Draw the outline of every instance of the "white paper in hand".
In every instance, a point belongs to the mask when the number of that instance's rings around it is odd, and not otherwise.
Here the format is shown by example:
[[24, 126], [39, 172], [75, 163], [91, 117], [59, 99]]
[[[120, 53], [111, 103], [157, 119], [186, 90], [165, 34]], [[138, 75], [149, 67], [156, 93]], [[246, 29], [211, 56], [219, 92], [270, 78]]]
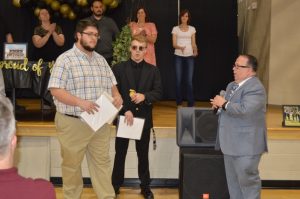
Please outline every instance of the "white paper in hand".
[[87, 112], [83, 112], [81, 115], [81, 118], [95, 131], [96, 131], [101, 128], [104, 124], [110, 122], [117, 114], [119, 110], [112, 104], [111, 98], [105, 91], [97, 100], [96, 102], [99, 106], [98, 112], [94, 112], [94, 114], [88, 114]]
[[[123, 105], [121, 105], [118, 110], [106, 123], [111, 124], [112, 124], [114, 120], [118, 114], [118, 112], [122, 109]], [[113, 99], [114, 100], [112, 96], [111, 96], [106, 92], [105, 91], [101, 94], [104, 95], [106, 97], [107, 97], [108, 100], [112, 103], [113, 103]]]
[[134, 118], [133, 124], [132, 126], [126, 125], [128, 124], [124, 122], [125, 120], [125, 116], [120, 116], [118, 125], [117, 136], [118, 137], [126, 138], [131, 139], [140, 140], [141, 138], [142, 133], [145, 120], [141, 118]]

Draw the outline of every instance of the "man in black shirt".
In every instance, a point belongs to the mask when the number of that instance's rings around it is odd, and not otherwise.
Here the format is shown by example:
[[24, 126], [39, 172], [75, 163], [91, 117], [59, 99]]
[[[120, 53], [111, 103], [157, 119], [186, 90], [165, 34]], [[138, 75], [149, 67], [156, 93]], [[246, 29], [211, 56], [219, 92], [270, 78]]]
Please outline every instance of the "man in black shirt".
[[102, 0], [93, 0], [91, 4], [91, 10], [93, 14], [88, 19], [92, 20], [97, 24], [98, 28], [98, 32], [100, 33], [100, 37], [98, 40], [97, 45], [95, 49], [95, 51], [102, 55], [105, 58], [110, 66], [113, 59], [113, 51], [112, 44], [119, 32], [119, 30], [114, 20], [108, 17], [104, 16], [104, 13], [105, 9]]
[[[125, 62], [115, 65], [112, 69], [117, 80], [117, 86], [123, 99], [123, 108], [120, 113], [125, 116], [125, 121], [128, 125], [132, 125], [134, 122], [134, 117], [144, 118], [145, 121], [141, 138], [135, 142], [138, 159], [138, 173], [141, 184], [141, 194], [147, 199], [154, 199], [153, 194], [149, 186], [150, 182], [149, 161], [148, 157], [150, 136], [150, 131], [153, 126], [152, 113], [152, 103], [158, 101], [162, 96], [162, 88], [160, 74], [158, 68], [144, 61], [144, 57], [147, 50], [147, 42], [144, 36], [139, 35], [132, 38], [130, 49], [131, 55], [131, 59]], [[124, 178], [125, 161], [129, 142], [129, 139], [117, 137], [115, 143], [115, 148], [116, 152], [112, 177], [112, 181], [116, 194], [118, 194], [120, 186], [123, 184]]]

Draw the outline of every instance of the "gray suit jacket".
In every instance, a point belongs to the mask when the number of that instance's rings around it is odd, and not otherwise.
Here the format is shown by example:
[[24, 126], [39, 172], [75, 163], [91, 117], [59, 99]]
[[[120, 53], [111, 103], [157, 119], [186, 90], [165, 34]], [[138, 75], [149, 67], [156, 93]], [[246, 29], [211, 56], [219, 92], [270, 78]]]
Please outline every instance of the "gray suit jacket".
[[256, 76], [248, 80], [234, 92], [232, 96], [228, 96], [233, 85], [233, 82], [227, 85], [225, 99], [229, 101], [226, 111], [222, 110], [219, 116], [219, 125], [216, 145], [216, 149], [221, 149], [224, 154], [233, 156], [254, 155], [262, 154], [264, 152], [268, 151], [267, 147], [266, 120], [265, 116], [266, 112], [266, 92], [260, 80]]

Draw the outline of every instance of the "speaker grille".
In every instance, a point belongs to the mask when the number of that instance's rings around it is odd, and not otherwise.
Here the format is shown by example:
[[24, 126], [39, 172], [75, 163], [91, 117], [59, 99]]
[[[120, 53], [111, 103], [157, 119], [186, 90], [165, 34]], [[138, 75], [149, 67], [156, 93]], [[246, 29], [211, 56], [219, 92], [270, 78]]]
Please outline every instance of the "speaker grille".
[[180, 199], [195, 199], [202, 198], [202, 193], [209, 193], [211, 199], [229, 199], [229, 195], [228, 191], [224, 167], [223, 155], [217, 154], [213, 151], [205, 151], [206, 154], [201, 154], [204, 152], [200, 150], [195, 150], [191, 153], [189, 152], [185, 152], [181, 150], [180, 161]]
[[214, 147], [216, 139], [218, 123], [218, 116], [214, 114], [212, 109], [208, 108], [196, 108], [186, 107], [178, 109], [177, 114], [177, 122], [176, 126], [177, 132], [177, 144], [181, 147]]
[[205, 143], [215, 143], [218, 125], [218, 119], [216, 115], [214, 114], [212, 110], [205, 110], [207, 111], [199, 110], [195, 110], [195, 135], [196, 143], [204, 142]]

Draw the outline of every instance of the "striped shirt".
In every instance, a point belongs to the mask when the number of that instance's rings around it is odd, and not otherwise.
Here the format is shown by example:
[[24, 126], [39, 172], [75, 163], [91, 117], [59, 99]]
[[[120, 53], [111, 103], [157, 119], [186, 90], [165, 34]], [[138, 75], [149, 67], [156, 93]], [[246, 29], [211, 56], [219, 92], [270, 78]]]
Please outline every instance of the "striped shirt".
[[[49, 82], [48, 88], [57, 88], [64, 89], [71, 94], [82, 99], [92, 101], [96, 101], [105, 90], [110, 95], [112, 86], [117, 84], [115, 77], [111, 69], [107, 63], [103, 56], [95, 52], [94, 51], [91, 57], [88, 56], [80, 50], [74, 44], [73, 48], [65, 52], [58, 57], [53, 68]], [[67, 105], [59, 101], [54, 97], [54, 102], [56, 106], [57, 111], [61, 113], [79, 116], [82, 112], [81, 107]]]

